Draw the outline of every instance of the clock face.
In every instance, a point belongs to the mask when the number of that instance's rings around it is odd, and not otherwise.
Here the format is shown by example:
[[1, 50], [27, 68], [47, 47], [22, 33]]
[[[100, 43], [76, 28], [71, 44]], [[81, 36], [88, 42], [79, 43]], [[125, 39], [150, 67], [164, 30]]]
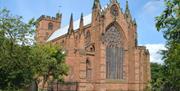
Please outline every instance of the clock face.
[[118, 16], [118, 9], [117, 4], [116, 6], [115, 4], [111, 6], [111, 11], [112, 15], [117, 16]]

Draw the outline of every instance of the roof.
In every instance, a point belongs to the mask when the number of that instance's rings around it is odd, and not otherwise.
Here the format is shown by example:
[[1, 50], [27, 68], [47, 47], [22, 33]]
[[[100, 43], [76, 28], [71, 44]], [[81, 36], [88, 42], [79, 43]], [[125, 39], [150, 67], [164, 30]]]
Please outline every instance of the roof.
[[[67, 34], [65, 33], [69, 33], [68, 32], [69, 25], [65, 25], [67, 26], [61, 28], [57, 30], [53, 33], [52, 34], [48, 39], [47, 42], [51, 41], [61, 36]], [[84, 22], [84, 26], [89, 25], [87, 24], [91, 24], [92, 18], [92, 14], [89, 14], [83, 17]], [[76, 32], [78, 28], [79, 30], [80, 21], [80, 17], [78, 20], [74, 21], [74, 26], [73, 27]]]

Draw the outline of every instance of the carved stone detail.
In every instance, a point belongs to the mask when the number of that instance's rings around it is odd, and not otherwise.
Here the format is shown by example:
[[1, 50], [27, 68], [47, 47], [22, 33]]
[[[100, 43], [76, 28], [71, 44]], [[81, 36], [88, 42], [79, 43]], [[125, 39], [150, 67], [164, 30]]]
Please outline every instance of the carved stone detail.
[[122, 37], [120, 33], [116, 27], [114, 26], [110, 27], [105, 33], [105, 34], [102, 35], [102, 39], [103, 43], [106, 43], [104, 44], [108, 47], [122, 47]]
[[95, 52], [95, 44], [93, 43], [85, 47], [85, 50], [88, 52]]
[[112, 15], [116, 16], [115, 17], [119, 15], [118, 8], [116, 4], [115, 4], [111, 6], [111, 11]]

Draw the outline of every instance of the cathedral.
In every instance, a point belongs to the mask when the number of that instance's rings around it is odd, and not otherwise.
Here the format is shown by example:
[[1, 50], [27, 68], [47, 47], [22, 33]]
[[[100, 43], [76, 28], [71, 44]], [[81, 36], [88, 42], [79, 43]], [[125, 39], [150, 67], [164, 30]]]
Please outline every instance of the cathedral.
[[[91, 14], [85, 16], [81, 15], [79, 19], [75, 21], [73, 19], [73, 15], [70, 16], [70, 21], [68, 26], [61, 27], [62, 14], [58, 13], [57, 12], [56, 17], [52, 17], [43, 15], [39, 18], [36, 30], [36, 39], [38, 43], [49, 43], [56, 44], [62, 47], [65, 51], [67, 55], [66, 58], [66, 62], [68, 65], [70, 70], [68, 76], [65, 77], [65, 82], [70, 83], [75, 83], [75, 86], [72, 84], [61, 85], [57, 86], [60, 90], [53, 90], [56, 91], [144, 91], [148, 85], [151, 78], [150, 69], [150, 55], [148, 50], [143, 46], [138, 46], [137, 33], [137, 25], [135, 19], [132, 18], [127, 1], [126, 2], [125, 12], [121, 10], [119, 2], [116, 0], [110, 0], [108, 4], [104, 7], [101, 7], [99, 0], [94, 0]], [[56, 89], [56, 85], [54, 88]]]

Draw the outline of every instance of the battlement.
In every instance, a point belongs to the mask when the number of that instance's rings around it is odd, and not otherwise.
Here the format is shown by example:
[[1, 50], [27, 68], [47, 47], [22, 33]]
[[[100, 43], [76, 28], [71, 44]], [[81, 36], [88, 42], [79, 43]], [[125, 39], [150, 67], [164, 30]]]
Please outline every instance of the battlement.
[[142, 50], [146, 50], [146, 47], [144, 46], [138, 46], [138, 49]]
[[56, 16], [56, 17], [49, 16], [45, 15], [41, 15], [38, 19], [37, 21], [39, 22], [39, 21], [43, 20], [47, 20], [60, 22], [61, 18], [62, 18], [62, 14], [57, 13]]
[[58, 20], [56, 19], [58, 18], [49, 16], [43, 15], [41, 16], [40, 17], [38, 20], [46, 19], [47, 20]]

